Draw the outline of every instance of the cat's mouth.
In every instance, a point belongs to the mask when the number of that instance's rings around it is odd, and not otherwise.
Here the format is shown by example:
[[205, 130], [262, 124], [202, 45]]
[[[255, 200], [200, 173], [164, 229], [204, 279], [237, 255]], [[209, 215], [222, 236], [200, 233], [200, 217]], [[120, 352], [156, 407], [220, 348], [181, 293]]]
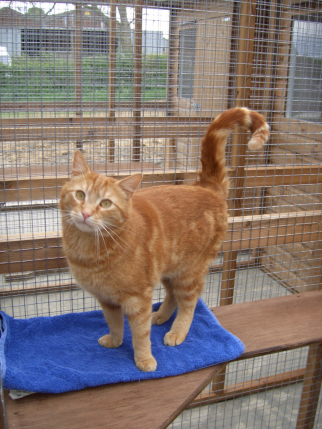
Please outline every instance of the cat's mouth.
[[94, 232], [95, 228], [91, 225], [89, 224], [87, 220], [80, 219], [76, 218], [75, 220], [74, 218], [74, 225], [80, 230], [84, 232]]
[[90, 226], [83, 222], [84, 223], [77, 223], [75, 224], [77, 228], [84, 232], [94, 232], [94, 228]]

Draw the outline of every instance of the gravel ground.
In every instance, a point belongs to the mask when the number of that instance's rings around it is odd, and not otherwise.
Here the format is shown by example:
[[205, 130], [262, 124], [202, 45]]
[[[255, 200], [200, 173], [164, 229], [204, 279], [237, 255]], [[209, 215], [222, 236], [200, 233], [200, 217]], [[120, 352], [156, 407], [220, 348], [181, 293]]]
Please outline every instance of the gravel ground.
[[[58, 164], [62, 165], [70, 163], [77, 146], [75, 141], [59, 141], [55, 140], [42, 142], [43, 141], [27, 141], [9, 142], [2, 143], [2, 149], [0, 152], [0, 166], [6, 168], [16, 166], [18, 167], [52, 165]], [[141, 148], [141, 153], [143, 157], [143, 162], [153, 162], [160, 165], [164, 162], [165, 154], [166, 139], [144, 139]], [[100, 140], [88, 140], [83, 142], [83, 150], [87, 160], [91, 163], [104, 163], [108, 155], [108, 143], [105, 138]], [[115, 140], [115, 163], [125, 163], [131, 161], [132, 142], [129, 138], [121, 140]]]

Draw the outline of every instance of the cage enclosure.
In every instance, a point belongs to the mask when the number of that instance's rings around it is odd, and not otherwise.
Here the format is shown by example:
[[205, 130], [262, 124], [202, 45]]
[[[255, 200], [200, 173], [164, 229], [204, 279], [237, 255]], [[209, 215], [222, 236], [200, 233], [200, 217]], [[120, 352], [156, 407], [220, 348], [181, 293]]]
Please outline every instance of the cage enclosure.
[[[320, 172], [322, 137], [322, 7], [320, 1], [282, 0], [143, 0], [106, 2], [102, 0], [89, 3], [84, 1], [31, 3], [14, 1], [3, 3], [0, 9], [0, 123], [1, 127], [0, 234], [0, 282], [1, 310], [16, 318], [55, 315], [99, 309], [97, 300], [78, 288], [69, 271], [61, 244], [61, 222], [58, 205], [61, 188], [69, 177], [75, 150], [80, 149], [96, 172], [122, 179], [135, 171], [144, 173], [142, 186], [193, 184], [200, 167], [200, 142], [213, 118], [226, 109], [244, 106], [262, 113], [270, 126], [270, 141], [259, 154], [247, 152], [248, 133], [236, 129], [227, 146], [230, 183], [229, 206], [229, 230], [219, 257], [210, 265], [202, 297], [210, 308], [319, 291], [321, 287], [321, 227], [322, 177]], [[321, 384], [321, 347], [312, 345], [230, 363], [221, 369], [212, 381], [176, 419], [167, 423], [173, 428], [322, 428], [321, 402], [318, 397]], [[165, 293], [160, 285], [154, 291], [154, 303], [162, 300]], [[316, 369], [308, 375], [308, 363]], [[15, 424], [11, 414], [7, 425]], [[7, 397], [3, 413], [6, 421]]]

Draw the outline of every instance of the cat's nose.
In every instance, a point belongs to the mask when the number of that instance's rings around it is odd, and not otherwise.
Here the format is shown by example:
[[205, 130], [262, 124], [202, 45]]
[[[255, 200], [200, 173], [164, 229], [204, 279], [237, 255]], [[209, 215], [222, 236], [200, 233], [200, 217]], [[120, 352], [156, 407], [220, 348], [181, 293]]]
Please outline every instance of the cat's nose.
[[87, 218], [91, 216], [91, 213], [90, 213], [86, 211], [82, 211], [82, 215], [85, 222]]

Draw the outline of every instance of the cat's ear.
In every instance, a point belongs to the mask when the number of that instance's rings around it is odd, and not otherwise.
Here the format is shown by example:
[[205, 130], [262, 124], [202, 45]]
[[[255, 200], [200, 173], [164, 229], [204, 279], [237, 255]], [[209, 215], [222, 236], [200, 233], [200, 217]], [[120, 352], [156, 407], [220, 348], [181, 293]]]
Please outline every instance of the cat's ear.
[[129, 200], [133, 193], [140, 183], [142, 179], [143, 175], [141, 173], [137, 173], [127, 177], [117, 182], [117, 185], [123, 190]]
[[77, 150], [74, 156], [73, 164], [73, 168], [71, 173], [71, 177], [73, 178], [77, 176], [82, 175], [91, 171], [81, 151]]

